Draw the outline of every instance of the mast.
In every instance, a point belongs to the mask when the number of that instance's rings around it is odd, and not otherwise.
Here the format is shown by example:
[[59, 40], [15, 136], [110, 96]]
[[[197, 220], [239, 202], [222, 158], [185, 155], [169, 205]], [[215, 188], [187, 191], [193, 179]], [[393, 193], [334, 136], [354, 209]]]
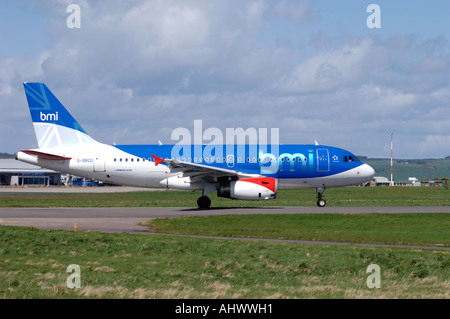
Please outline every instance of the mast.
[[394, 186], [393, 177], [393, 132], [390, 132], [391, 140], [391, 158], [390, 162], [391, 166], [391, 177], [390, 186]]

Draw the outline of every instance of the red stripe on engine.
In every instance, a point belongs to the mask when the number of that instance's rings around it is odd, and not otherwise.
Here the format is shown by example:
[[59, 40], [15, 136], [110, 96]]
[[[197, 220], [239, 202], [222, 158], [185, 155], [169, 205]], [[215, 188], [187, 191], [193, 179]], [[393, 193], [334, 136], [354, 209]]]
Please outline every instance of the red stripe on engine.
[[259, 185], [260, 185], [268, 189], [274, 193], [276, 193], [277, 187], [277, 182], [275, 178], [265, 177], [267, 178], [249, 178], [238, 180], [252, 183]]

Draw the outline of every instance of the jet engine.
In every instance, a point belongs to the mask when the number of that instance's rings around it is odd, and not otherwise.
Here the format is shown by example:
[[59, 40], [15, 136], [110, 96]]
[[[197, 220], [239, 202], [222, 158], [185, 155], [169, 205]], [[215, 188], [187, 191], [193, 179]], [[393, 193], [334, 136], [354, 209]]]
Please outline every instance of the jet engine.
[[233, 199], [250, 200], [262, 200], [275, 199], [277, 194], [278, 181], [275, 178], [264, 177], [260, 178], [249, 178], [241, 179], [234, 181], [226, 181], [221, 183], [217, 191], [218, 197], [224, 197]]

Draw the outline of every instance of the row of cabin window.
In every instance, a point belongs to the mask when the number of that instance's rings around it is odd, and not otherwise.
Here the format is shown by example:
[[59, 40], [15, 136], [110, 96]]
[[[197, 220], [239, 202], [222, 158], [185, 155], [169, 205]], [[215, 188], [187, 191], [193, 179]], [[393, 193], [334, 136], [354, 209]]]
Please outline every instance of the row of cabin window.
[[[114, 158], [114, 162], [118, 162], [117, 161], [121, 162], [123, 161], [128, 162], [128, 158], [122, 159], [123, 158], [116, 159], [118, 158]], [[140, 162], [140, 160], [141, 158], [136, 158], [136, 162]], [[145, 162], [147, 159], [143, 158], [142, 157], [142, 161]], [[133, 162], [134, 162], [134, 158], [131, 158], [130, 161]], [[148, 160], [148, 161], [152, 161], [151, 160], [149, 157]]]
[[[215, 161], [219, 163], [220, 163], [220, 158], [215, 159], [213, 158], [205, 158], [204, 157], [205, 162], [211, 162], [211, 163]], [[128, 162], [128, 158], [122, 159], [123, 158], [116, 159], [118, 158], [114, 158], [114, 162], [118, 162], [116, 161], [123, 162]], [[264, 162], [272, 161], [272, 158], [268, 159], [269, 158], [265, 158]], [[242, 158], [238, 157], [238, 163], [242, 163]], [[256, 163], [256, 159], [254, 156], [252, 159], [252, 163]], [[136, 162], [140, 162], [140, 158], [136, 158]], [[199, 158], [198, 162], [202, 162], [203, 158]], [[144, 163], [147, 159], [143, 158], [141, 159]], [[194, 163], [196, 163], [198, 158], [194, 158]], [[130, 161], [134, 163], [134, 158], [131, 158]], [[283, 163], [285, 160], [284, 156], [281, 160]], [[288, 162], [291, 160], [288, 158], [286, 158], [286, 161]], [[225, 156], [222, 162], [226, 162]], [[188, 162], [191, 162], [191, 158], [188, 158]], [[250, 162], [250, 158], [247, 158], [247, 162]], [[304, 158], [304, 161], [307, 162], [307, 158]], [[180, 162], [180, 157], [176, 159]], [[149, 161], [151, 161], [151, 158], [148, 158], [148, 162]], [[184, 161], [187, 159], [183, 158], [181, 160]], [[296, 158], [293, 158], [294, 163], [296, 160]], [[299, 157], [298, 161], [300, 162], [301, 160]], [[259, 162], [261, 162], [261, 159], [259, 159]], [[278, 161], [278, 158], [275, 160]], [[168, 159], [167, 157], [166, 160]]]

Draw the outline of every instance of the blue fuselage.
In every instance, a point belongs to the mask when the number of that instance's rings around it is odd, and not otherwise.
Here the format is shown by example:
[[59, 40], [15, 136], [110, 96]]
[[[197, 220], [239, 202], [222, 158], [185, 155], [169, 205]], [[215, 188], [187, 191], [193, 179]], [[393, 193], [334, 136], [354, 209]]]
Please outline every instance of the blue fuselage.
[[165, 159], [174, 159], [185, 162], [190, 162], [219, 168], [230, 169], [249, 174], [259, 174], [280, 179], [290, 179], [324, 177], [341, 173], [348, 171], [364, 164], [353, 154], [346, 150], [334, 147], [319, 145], [280, 145], [276, 147], [269, 145], [262, 147], [255, 145], [118, 145], [117, 148], [131, 155], [153, 161], [152, 154]]

